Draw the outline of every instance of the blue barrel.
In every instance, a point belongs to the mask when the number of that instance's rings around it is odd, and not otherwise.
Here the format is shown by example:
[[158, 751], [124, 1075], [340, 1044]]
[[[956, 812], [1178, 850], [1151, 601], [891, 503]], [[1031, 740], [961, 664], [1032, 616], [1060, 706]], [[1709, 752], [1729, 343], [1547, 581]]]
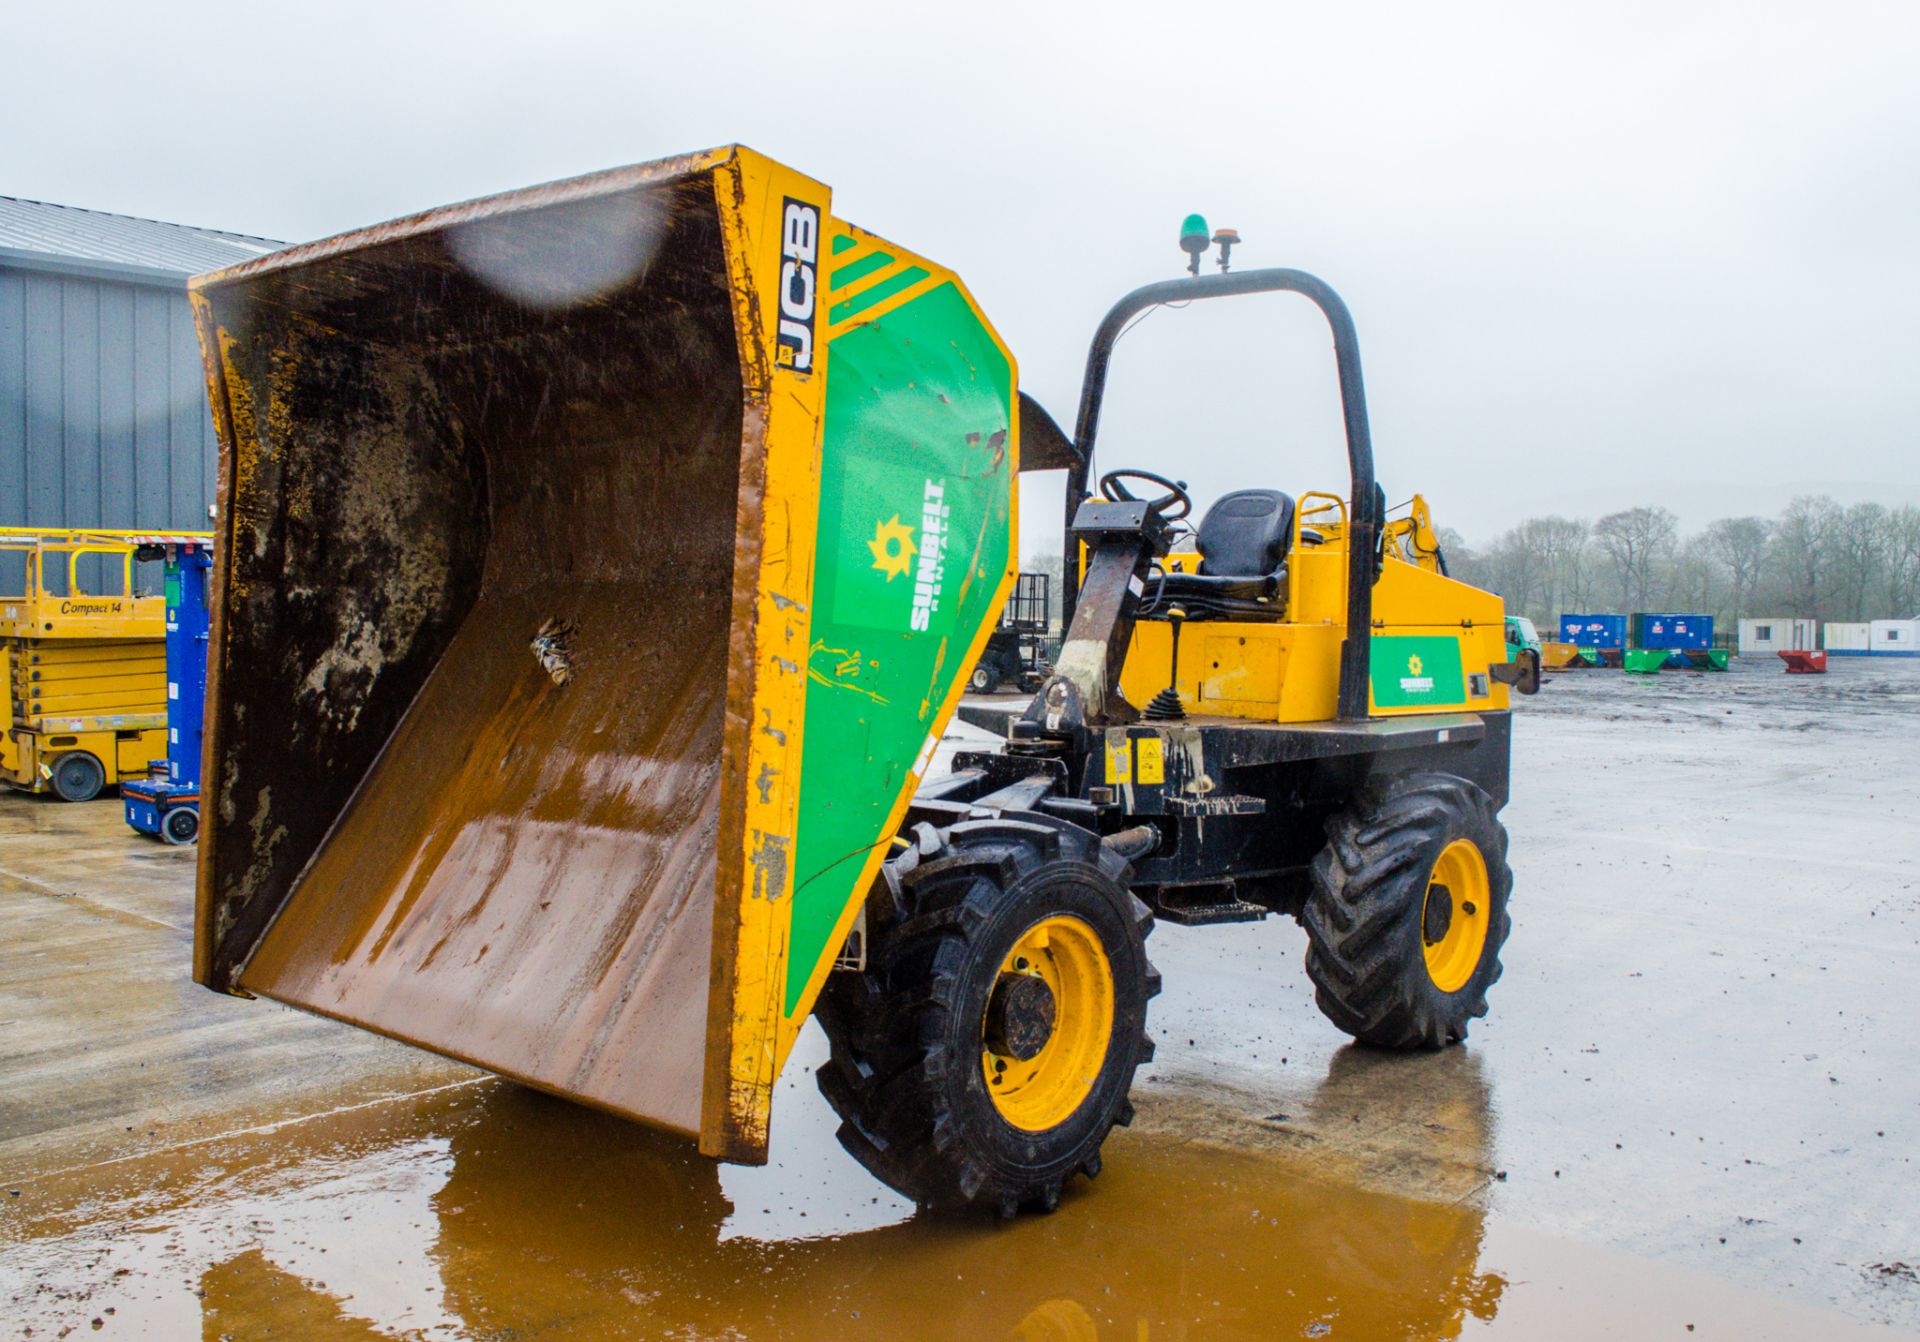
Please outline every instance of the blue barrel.
[[1637, 613], [1632, 618], [1633, 646], [1648, 649], [1703, 650], [1711, 648], [1713, 639], [1713, 619], [1710, 615], [1683, 613]]
[[1563, 614], [1561, 618], [1559, 641], [1582, 647], [1617, 649], [1625, 648], [1628, 623], [1626, 615], [1600, 614]]

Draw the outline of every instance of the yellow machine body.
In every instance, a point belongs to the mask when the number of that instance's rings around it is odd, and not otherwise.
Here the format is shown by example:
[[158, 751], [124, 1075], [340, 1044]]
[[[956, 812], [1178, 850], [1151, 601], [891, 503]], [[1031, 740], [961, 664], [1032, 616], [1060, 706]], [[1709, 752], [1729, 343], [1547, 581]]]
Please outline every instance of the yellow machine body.
[[[1315, 492], [1302, 495], [1294, 517], [1283, 622], [1204, 621], [1181, 626], [1177, 681], [1173, 679], [1173, 624], [1158, 620], [1136, 624], [1120, 681], [1128, 702], [1142, 706], [1173, 683], [1191, 714], [1293, 724], [1329, 721], [1336, 717], [1340, 648], [1345, 632], [1347, 553], [1345, 503], [1335, 495]], [[1508, 709], [1509, 687], [1492, 679], [1491, 668], [1505, 661], [1504, 606], [1500, 597], [1441, 574], [1428, 506], [1417, 495], [1410, 516], [1387, 523], [1380, 576], [1374, 587], [1370, 715], [1381, 716]], [[1176, 552], [1165, 559], [1167, 569], [1195, 571], [1200, 555]], [[1317, 543], [1302, 542], [1302, 532], [1320, 537]]]

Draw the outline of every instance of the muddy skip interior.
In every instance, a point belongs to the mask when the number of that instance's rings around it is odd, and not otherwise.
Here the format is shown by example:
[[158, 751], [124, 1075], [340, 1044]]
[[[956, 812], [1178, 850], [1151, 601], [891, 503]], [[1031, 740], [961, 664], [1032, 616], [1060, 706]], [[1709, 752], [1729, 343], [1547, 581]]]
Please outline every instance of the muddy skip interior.
[[689, 1133], [699, 1125], [742, 409], [739, 362], [711, 187], [643, 187], [540, 209], [499, 228], [485, 218], [379, 237], [208, 292], [208, 321], [227, 334], [225, 404], [237, 450], [222, 465], [232, 528], [222, 677], [210, 719], [227, 772], [207, 838], [202, 916], [218, 931], [197, 976], [351, 1021]]

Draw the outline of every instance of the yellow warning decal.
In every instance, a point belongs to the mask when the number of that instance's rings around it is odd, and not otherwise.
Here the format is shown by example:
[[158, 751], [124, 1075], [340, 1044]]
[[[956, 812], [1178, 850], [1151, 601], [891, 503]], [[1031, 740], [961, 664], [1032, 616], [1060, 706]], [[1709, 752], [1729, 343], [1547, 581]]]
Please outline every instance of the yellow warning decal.
[[1111, 785], [1128, 785], [1131, 780], [1131, 759], [1130, 742], [1123, 731], [1108, 738], [1106, 745], [1106, 780]]
[[1164, 783], [1164, 742], [1159, 736], [1141, 737], [1137, 742], [1136, 781], [1143, 785], [1160, 785]]

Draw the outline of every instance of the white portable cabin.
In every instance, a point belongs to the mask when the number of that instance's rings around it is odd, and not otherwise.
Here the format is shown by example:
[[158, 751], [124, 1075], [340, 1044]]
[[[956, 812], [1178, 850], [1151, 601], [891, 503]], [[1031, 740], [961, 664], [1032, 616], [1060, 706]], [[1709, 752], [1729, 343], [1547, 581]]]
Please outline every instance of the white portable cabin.
[[1884, 619], [1871, 621], [1869, 636], [1869, 654], [1876, 656], [1920, 656], [1920, 619]]
[[1866, 655], [1870, 647], [1870, 624], [1865, 622], [1853, 623], [1827, 622], [1824, 627], [1824, 648], [1831, 655]]
[[1818, 646], [1818, 624], [1815, 620], [1786, 617], [1741, 618], [1738, 623], [1738, 650], [1741, 655], [1765, 655], [1781, 651], [1812, 650]]

